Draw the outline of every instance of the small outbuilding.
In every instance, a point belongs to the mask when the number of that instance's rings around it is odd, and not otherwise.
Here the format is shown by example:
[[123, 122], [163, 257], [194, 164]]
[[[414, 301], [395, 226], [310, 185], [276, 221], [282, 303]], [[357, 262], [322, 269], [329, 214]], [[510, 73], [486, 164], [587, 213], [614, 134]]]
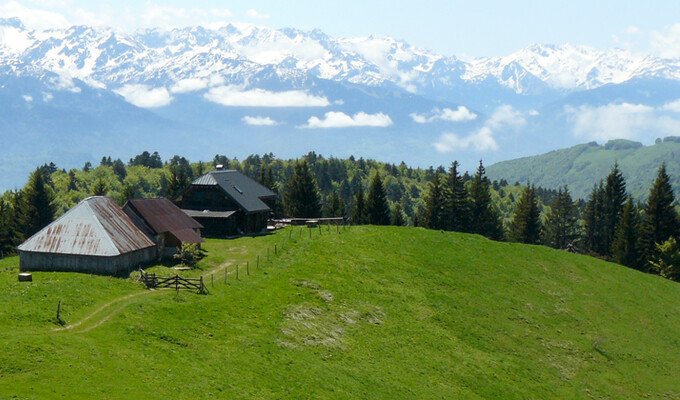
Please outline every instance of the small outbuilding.
[[92, 274], [125, 276], [142, 264], [153, 261], [157, 255], [156, 244], [144, 234], [109, 196], [94, 196], [87, 198], [17, 247], [20, 259], [20, 271], [64, 271], [88, 273]]
[[204, 226], [203, 235], [222, 237], [257, 233], [265, 231], [271, 209], [270, 205], [276, 198], [276, 194], [256, 181], [235, 170], [227, 170], [219, 169], [203, 175], [193, 181], [191, 185], [183, 194], [179, 202], [181, 209], [187, 214]]
[[187, 243], [200, 245], [203, 241], [200, 231], [203, 226], [184, 212], [169, 200], [164, 198], [149, 198], [147, 199], [131, 199], [124, 205], [123, 210], [130, 218], [136, 226], [142, 230], [153, 241], [157, 244], [157, 253], [159, 258], [172, 257], [183, 243]]

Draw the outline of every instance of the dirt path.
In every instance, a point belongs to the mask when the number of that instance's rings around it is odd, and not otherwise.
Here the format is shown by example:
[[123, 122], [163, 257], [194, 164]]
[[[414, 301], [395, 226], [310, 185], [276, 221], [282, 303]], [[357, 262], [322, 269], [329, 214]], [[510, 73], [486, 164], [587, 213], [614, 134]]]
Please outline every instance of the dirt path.
[[[139, 297], [146, 295], [152, 295], [165, 292], [162, 290], [145, 290], [145, 291], [129, 294], [112, 300], [102, 305], [91, 313], [74, 323], [61, 327], [52, 329], [52, 331], [69, 331], [75, 333], [87, 332], [99, 326], [110, 319], [113, 316], [124, 309], [128, 305], [135, 301]], [[228, 261], [209, 271], [206, 271], [204, 275], [213, 274], [220, 272], [232, 265], [232, 261]], [[228, 271], [229, 276], [235, 271]]]

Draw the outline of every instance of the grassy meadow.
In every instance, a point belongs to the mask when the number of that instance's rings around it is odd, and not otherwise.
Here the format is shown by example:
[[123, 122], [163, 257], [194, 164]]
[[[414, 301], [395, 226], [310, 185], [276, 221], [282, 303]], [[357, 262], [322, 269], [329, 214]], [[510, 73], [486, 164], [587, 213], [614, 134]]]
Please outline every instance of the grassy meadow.
[[[168, 290], [148, 291], [134, 280], [76, 274], [35, 272], [33, 283], [17, 283], [18, 258], [0, 260], [0, 399], [131, 399], [202, 398], [309, 399], [578, 398], [680, 398], [680, 284], [591, 258], [537, 246], [493, 242], [478, 236], [412, 228], [360, 226], [343, 231], [314, 230], [310, 239], [308, 228], [289, 228], [268, 236], [230, 240], [207, 240], [207, 256], [195, 270], [183, 272], [187, 277], [203, 275], [210, 293], [206, 295]], [[61, 299], [64, 327], [55, 321], [56, 305]], [[160, 265], [148, 269], [161, 275], [175, 273]]]

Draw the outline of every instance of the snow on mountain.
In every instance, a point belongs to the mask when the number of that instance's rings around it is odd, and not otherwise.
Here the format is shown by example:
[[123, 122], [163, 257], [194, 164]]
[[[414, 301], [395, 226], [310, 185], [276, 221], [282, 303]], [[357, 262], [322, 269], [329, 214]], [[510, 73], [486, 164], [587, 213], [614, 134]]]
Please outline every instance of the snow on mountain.
[[204, 80], [198, 87], [207, 87], [209, 80], [248, 87], [253, 86], [252, 77], [272, 68], [281, 80], [293, 82], [305, 76], [368, 86], [390, 85], [428, 97], [435, 97], [432, 86], [451, 87], [491, 82], [521, 95], [535, 94], [547, 88], [566, 92], [593, 89], [607, 84], [624, 82], [637, 77], [660, 77], [680, 81], [680, 61], [638, 56], [622, 49], [596, 50], [585, 46], [563, 45], [533, 45], [504, 57], [481, 58], [465, 61], [421, 49], [390, 37], [376, 35], [358, 38], [332, 38], [317, 30], [306, 32], [294, 29], [275, 29], [247, 24], [230, 24], [215, 30], [197, 27], [168, 30], [153, 29], [130, 33], [104, 27], [73, 26], [67, 29], [42, 31], [27, 31], [18, 19], [0, 20], [0, 63], [38, 74], [43, 70], [82, 80], [93, 87], [117, 89], [129, 84], [144, 84], [154, 88], [180, 86], [187, 80]]

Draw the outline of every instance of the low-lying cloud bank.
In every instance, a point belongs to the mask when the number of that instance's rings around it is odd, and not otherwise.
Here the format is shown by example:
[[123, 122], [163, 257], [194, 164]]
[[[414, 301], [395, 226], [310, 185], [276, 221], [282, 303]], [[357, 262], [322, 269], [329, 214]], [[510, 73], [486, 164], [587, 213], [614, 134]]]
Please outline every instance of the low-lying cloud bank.
[[244, 90], [235, 86], [220, 86], [212, 88], [204, 95], [207, 100], [226, 106], [261, 107], [324, 107], [330, 105], [329, 101], [326, 97], [313, 95], [303, 90], [297, 90], [274, 92], [262, 89], [256, 89]]
[[358, 127], [387, 127], [393, 125], [392, 119], [387, 115], [383, 113], [369, 114], [362, 112], [357, 113], [352, 116], [350, 116], [342, 112], [326, 112], [323, 118], [311, 117], [305, 125], [301, 126], [301, 128], [335, 128]]
[[445, 108], [441, 110], [437, 108], [433, 109], [430, 113], [422, 114], [412, 113], [410, 116], [414, 122], [423, 124], [434, 122], [438, 120], [453, 122], [465, 122], [475, 120], [478, 115], [471, 111], [466, 106], [458, 106], [456, 110], [453, 110], [449, 108]]

